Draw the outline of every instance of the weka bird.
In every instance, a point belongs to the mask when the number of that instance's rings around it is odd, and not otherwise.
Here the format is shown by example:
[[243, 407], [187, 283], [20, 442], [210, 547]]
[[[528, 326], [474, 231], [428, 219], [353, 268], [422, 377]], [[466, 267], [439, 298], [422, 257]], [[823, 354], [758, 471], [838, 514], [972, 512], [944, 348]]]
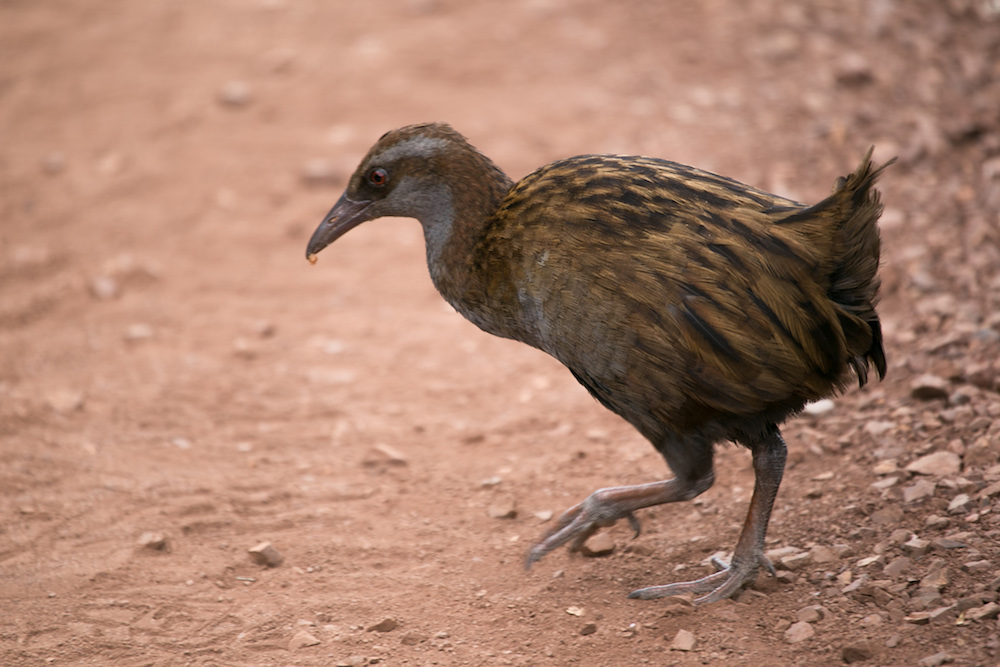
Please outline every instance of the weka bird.
[[485, 331], [532, 345], [560, 360], [600, 403], [632, 424], [663, 456], [676, 477], [656, 483], [600, 489], [567, 511], [528, 553], [528, 566], [564, 543], [577, 551], [594, 531], [624, 517], [638, 530], [633, 512], [641, 508], [694, 498], [713, 484], [713, 443], [728, 439], [751, 449], [756, 480], [749, 511], [730, 564], [700, 580], [635, 590], [629, 597], [648, 599], [691, 592], [700, 604], [727, 598], [755, 579], [760, 565], [774, 572], [763, 552], [765, 533], [785, 464], [786, 448], [777, 426], [809, 402], [838, 391], [855, 375], [863, 386], [871, 363], [882, 378], [887, 368], [876, 310], [880, 241], [877, 223], [881, 208], [870, 151], [854, 173], [837, 181], [833, 195], [809, 207], [701, 170], [651, 157], [583, 155], [545, 165], [516, 183], [447, 124], [422, 124], [389, 131], [368, 151], [341, 197], [309, 240], [307, 258], [315, 262], [317, 253], [358, 223], [383, 216], [415, 217], [422, 224], [430, 274], [437, 289], [456, 310]]

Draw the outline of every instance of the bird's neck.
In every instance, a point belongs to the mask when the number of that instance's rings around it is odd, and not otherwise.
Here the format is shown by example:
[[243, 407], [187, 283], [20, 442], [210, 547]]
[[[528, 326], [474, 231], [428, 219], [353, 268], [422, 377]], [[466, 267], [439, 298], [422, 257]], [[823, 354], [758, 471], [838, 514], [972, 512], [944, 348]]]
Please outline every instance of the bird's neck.
[[488, 266], [482, 263], [477, 250], [484, 237], [490, 222], [513, 183], [495, 164], [477, 152], [468, 156], [455, 167], [454, 172], [434, 195], [439, 201], [432, 215], [421, 220], [424, 231], [429, 271], [435, 287], [450, 304], [472, 321], [483, 326], [477, 319], [477, 306], [485, 299], [490, 279]]

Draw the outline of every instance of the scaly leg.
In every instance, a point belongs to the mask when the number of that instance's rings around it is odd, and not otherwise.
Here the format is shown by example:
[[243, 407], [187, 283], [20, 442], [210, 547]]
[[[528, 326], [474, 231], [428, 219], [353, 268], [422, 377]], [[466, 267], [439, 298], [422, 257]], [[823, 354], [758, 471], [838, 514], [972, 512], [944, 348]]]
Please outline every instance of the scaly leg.
[[703, 595], [695, 600], [696, 605], [714, 602], [730, 597], [747, 585], [754, 582], [761, 564], [773, 572], [773, 567], [764, 555], [763, 548], [768, 524], [774, 501], [782, 478], [786, 456], [786, 446], [776, 427], [759, 440], [751, 444], [756, 481], [748, 513], [730, 565], [718, 572], [698, 580], [645, 588], [632, 592], [628, 597], [638, 599], [652, 599], [675, 595], [688, 594]]

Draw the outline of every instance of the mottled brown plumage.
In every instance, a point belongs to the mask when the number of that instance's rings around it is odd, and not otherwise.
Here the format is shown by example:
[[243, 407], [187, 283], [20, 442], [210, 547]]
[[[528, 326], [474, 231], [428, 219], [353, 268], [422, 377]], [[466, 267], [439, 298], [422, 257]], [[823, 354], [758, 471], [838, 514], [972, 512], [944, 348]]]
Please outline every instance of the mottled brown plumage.
[[763, 539], [784, 466], [785, 448], [777, 426], [809, 402], [831, 394], [856, 377], [863, 386], [871, 363], [882, 378], [886, 369], [876, 305], [880, 205], [870, 151], [854, 173], [838, 181], [832, 195], [810, 208], [705, 171], [654, 158], [586, 155], [553, 162], [515, 183], [447, 124], [402, 127], [383, 136], [362, 161], [345, 192], [309, 241], [309, 258], [358, 223], [386, 215], [416, 217], [423, 227], [432, 282], [451, 305], [485, 331], [532, 345], [556, 357], [601, 403], [633, 424], [662, 453], [676, 478], [647, 485], [601, 489], [568, 511], [528, 555], [529, 565], [563, 543], [577, 550], [595, 530], [626, 517], [636, 528], [635, 509], [694, 497], [712, 485], [713, 444], [723, 439], [741, 443], [752, 450], [757, 483], [745, 526], [730, 565], [702, 580], [642, 589], [631, 595], [646, 598], [691, 592], [703, 603], [728, 597], [753, 580], [760, 565], [771, 568], [763, 554]]

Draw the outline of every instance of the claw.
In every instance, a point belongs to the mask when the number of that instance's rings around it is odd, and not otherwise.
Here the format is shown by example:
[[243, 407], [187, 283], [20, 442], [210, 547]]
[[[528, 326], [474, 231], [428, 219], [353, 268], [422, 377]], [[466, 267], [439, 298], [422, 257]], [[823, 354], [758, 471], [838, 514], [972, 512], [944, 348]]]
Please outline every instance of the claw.
[[639, 521], [631, 511], [625, 517], [628, 521], [630, 526], [634, 532], [633, 539], [635, 539], [639, 537], [641, 533], [641, 525]]
[[[644, 588], [636, 590], [627, 596], [631, 599], [640, 599], [647, 600], [685, 594], [702, 595], [694, 600], [695, 606], [718, 601], [731, 597], [756, 579], [758, 564], [745, 565], [741, 563], [724, 567], [719, 571], [697, 580]], [[722, 565], [721, 559], [712, 558], [713, 565]], [[761, 557], [760, 563], [765, 563], [766, 559]]]

